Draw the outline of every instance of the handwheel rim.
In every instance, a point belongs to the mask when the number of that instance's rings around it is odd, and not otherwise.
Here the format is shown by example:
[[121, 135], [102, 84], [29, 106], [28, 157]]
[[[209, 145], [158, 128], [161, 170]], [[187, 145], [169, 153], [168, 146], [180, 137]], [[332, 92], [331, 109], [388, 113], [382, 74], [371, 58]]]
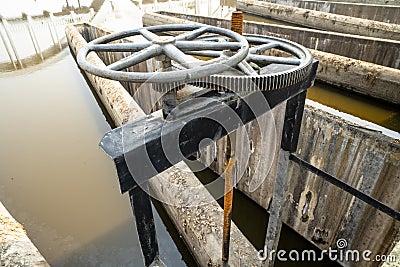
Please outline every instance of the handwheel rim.
[[[172, 25], [165, 25], [145, 27], [136, 29], [119, 32], [98, 38], [90, 42], [79, 51], [77, 57], [77, 62], [82, 69], [94, 75], [115, 80], [142, 83], [144, 82], [159, 83], [186, 82], [219, 73], [237, 65], [246, 57], [249, 51], [249, 45], [246, 39], [241, 35], [229, 30], [211, 26], [170, 24]], [[239, 48], [235, 54], [229, 58], [205, 65], [187, 69], [181, 69], [168, 72], [130, 72], [118, 71], [102, 67], [92, 65], [87, 59], [88, 54], [93, 51], [93, 47], [97, 45], [105, 44], [128, 37], [140, 35], [144, 29], [154, 34], [158, 32], [175, 31], [193, 31], [205, 28], [207, 33], [212, 33], [221, 34], [234, 40], [238, 43]], [[161, 51], [155, 51], [155, 55]], [[180, 39], [181, 43], [185, 41]], [[165, 50], [165, 47], [160, 48]]]

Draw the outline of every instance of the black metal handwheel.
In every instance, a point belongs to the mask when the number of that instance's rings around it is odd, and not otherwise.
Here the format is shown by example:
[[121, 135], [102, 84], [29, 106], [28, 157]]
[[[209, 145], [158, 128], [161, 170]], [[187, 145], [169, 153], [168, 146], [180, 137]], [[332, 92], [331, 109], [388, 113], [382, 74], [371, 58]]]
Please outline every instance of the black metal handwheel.
[[[246, 39], [241, 35], [226, 29], [210, 26], [172, 24], [172, 25], [153, 26], [130, 30], [112, 34], [93, 40], [81, 49], [77, 56], [77, 60], [80, 67], [84, 70], [95, 75], [115, 80], [134, 82], [147, 82], [158, 83], [179, 82], [188, 81], [220, 73], [235, 66], [245, 59], [249, 51], [249, 45]], [[171, 60], [180, 66], [177, 68], [173, 68], [169, 71], [159, 72], [135, 72], [129, 71], [126, 69], [152, 58], [162, 61]], [[88, 54], [93, 51], [96, 52], [132, 52], [132, 54], [103, 68], [91, 64], [87, 59]], [[230, 56], [215, 57], [213, 60], [202, 60], [189, 55], [186, 51], [219, 51], [230, 50]], [[225, 42], [218, 42], [203, 40], [193, 40], [207, 34], [215, 34], [224, 38]], [[139, 35], [144, 37], [145, 41], [126, 43], [111, 43], [125, 38]], [[168, 32], [181, 32], [185, 32], [175, 36], [165, 35]]]

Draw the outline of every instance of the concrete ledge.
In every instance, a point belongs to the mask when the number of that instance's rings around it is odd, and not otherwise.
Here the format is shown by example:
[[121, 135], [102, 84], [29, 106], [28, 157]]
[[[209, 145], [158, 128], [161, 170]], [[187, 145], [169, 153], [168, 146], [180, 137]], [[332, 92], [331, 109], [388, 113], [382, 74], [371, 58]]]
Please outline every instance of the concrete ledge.
[[41, 267], [50, 266], [43, 257], [38, 250], [30, 240], [27, 235], [22, 225], [17, 222], [0, 202], [0, 266], [5, 266], [9, 267], [14, 266], [39, 266]]
[[[335, 2], [353, 3], [369, 4], [384, 5], [391, 5], [400, 6], [400, 2], [397, 0], [335, 0]], [[329, 0], [322, 0], [325, 2], [329, 2]]]
[[400, 70], [389, 68], [382, 66], [341, 56], [322, 52], [315, 50], [310, 50], [314, 57], [320, 61], [317, 73], [317, 79], [342, 88], [385, 101], [396, 104], [400, 104]]
[[237, 9], [244, 12], [266, 17], [272, 18], [300, 25], [308, 26], [313, 28], [352, 34], [387, 39], [400, 40], [400, 25], [381, 22], [352, 17], [305, 9], [275, 4], [261, 1], [245, 0], [237, 0]]
[[[246, 33], [276, 36], [296, 42], [308, 48], [369, 62], [396, 69], [400, 69], [400, 40], [392, 40], [375, 38], [363, 36], [332, 32], [299, 27], [271, 24], [260, 22], [244, 21], [243, 30]], [[145, 24], [154, 21], [154, 23], [161, 23], [164, 21], [182, 23], [201, 23], [226, 28], [230, 28], [230, 20], [178, 13], [170, 12], [161, 12], [157, 13], [149, 13], [144, 15], [143, 20]]]
[[387, 23], [399, 24], [400, 20], [400, 6], [393, 5], [387, 4], [368, 4], [356, 2], [351, 3], [331, 1], [303, 0], [265, 0], [267, 2], [307, 9], [325, 12], [371, 20], [379, 21]]

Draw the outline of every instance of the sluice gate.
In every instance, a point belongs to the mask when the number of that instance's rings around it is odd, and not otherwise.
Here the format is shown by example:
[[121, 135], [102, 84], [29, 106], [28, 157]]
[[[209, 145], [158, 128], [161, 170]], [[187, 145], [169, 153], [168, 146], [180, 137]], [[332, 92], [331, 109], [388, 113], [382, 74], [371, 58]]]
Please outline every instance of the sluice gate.
[[[223, 225], [222, 214], [205, 190], [181, 162], [191, 155], [195, 155], [205, 164], [211, 157], [211, 163], [221, 168], [226, 185], [225, 193], [229, 192], [234, 183], [243, 184], [243, 179], [239, 182], [240, 174], [246, 173], [247, 186], [252, 193], [262, 187], [268, 187], [272, 195], [269, 210], [271, 214], [266, 240], [266, 248], [270, 251], [276, 249], [284, 210], [283, 205], [287, 200], [291, 174], [289, 166], [293, 162], [318, 174], [322, 172], [327, 180], [399, 221], [399, 212], [382, 203], [349, 185], [339, 183], [337, 179], [295, 155], [302, 122], [306, 91], [313, 83], [317, 66], [308, 51], [296, 44], [278, 38], [250, 35], [241, 37], [226, 30], [207, 26], [182, 25], [149, 27], [110, 35], [104, 30], [85, 24], [67, 27], [67, 34], [72, 51], [78, 55], [78, 61], [88, 75], [103, 102], [117, 125], [123, 125], [105, 136], [100, 146], [113, 158], [117, 168], [122, 192], [129, 192], [131, 201], [138, 227], [147, 267], [157, 258], [157, 243], [151, 213], [145, 212], [150, 200], [147, 193], [161, 200], [194, 254], [201, 265], [218, 266], [225, 262], [249, 265], [261, 265], [257, 252], [236, 227], [232, 226], [232, 243], [229, 247], [229, 204], [225, 208]], [[257, 144], [245, 136], [258, 132], [262, 148], [271, 153], [260, 153], [258, 162], [263, 173], [255, 175], [246, 163], [257, 148]], [[292, 54], [286, 58], [262, 55], [265, 50], [277, 48]], [[325, 244], [334, 237], [326, 232]], [[96, 76], [120, 80], [121, 84]], [[144, 114], [140, 106], [144, 107], [147, 114], [152, 114], [142, 118]], [[222, 253], [215, 252], [217, 247], [223, 247]], [[161, 35], [166, 31], [172, 31], [172, 35]], [[270, 179], [265, 180], [266, 175], [273, 177], [272, 185]], [[153, 69], [166, 71], [152, 73]], [[213, 59], [203, 62], [204, 57]], [[310, 206], [312, 197], [307, 197]], [[97, 52], [102, 61], [92, 51]], [[118, 71], [128, 68], [128, 72]], [[151, 113], [159, 109], [163, 112]], [[178, 37], [172, 37], [178, 31]]]

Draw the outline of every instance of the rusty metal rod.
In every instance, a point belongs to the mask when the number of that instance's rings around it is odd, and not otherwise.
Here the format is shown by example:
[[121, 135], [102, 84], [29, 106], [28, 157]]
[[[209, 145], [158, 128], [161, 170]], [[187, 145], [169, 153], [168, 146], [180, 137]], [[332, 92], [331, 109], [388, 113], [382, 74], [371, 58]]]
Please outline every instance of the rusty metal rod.
[[231, 22], [231, 30], [242, 35], [243, 33], [243, 15], [242, 11], [235, 11], [232, 13]]
[[234, 174], [235, 166], [235, 158], [231, 157], [228, 161], [226, 167], [225, 181], [224, 194], [224, 209], [223, 232], [223, 238], [222, 257], [223, 262], [227, 262], [229, 258], [230, 235], [231, 225], [232, 210], [233, 198]]
[[[227, 263], [229, 259], [230, 234], [231, 228], [232, 211], [233, 197], [233, 193], [235, 169], [236, 162], [235, 155], [236, 137], [236, 133], [234, 132], [229, 135], [229, 139], [227, 150], [230, 150], [229, 158], [227, 159], [225, 175], [224, 198], [224, 208], [223, 231], [222, 258], [223, 263]], [[231, 30], [237, 33], [242, 34], [243, 22], [243, 13], [240, 11], [236, 11], [232, 13], [231, 22]]]

